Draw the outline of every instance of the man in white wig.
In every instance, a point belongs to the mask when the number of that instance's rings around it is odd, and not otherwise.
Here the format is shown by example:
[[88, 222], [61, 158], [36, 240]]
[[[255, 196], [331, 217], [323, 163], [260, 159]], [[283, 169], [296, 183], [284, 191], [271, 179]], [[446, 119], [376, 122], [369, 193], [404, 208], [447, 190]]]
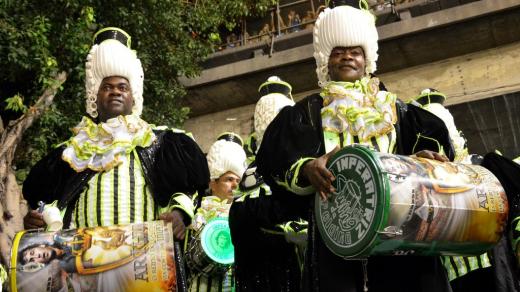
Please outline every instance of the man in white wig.
[[[297, 231], [301, 231], [307, 226], [300, 223], [294, 211], [299, 204], [304, 209], [307, 205], [304, 198], [293, 197], [286, 192], [282, 194], [272, 193], [268, 185], [264, 183], [262, 178], [256, 171], [256, 165], [253, 159], [249, 166], [240, 185], [240, 197], [235, 200], [230, 211], [230, 224], [232, 239], [235, 246], [236, 291], [293, 291], [299, 289], [301, 280], [300, 267], [294, 243], [288, 242], [287, 238], [291, 236], [291, 241]], [[263, 134], [270, 123], [283, 108], [294, 105], [291, 94], [292, 86], [276, 76], [272, 76], [259, 86], [260, 98], [255, 107], [254, 120], [254, 134], [257, 146], [263, 145]], [[288, 209], [278, 207], [292, 202], [294, 208]]]
[[204, 192], [210, 179], [205, 156], [193, 139], [178, 130], [158, 130], [140, 118], [143, 104], [143, 70], [140, 61], [130, 47], [130, 35], [118, 28], [105, 28], [94, 35], [94, 43], [87, 57], [86, 66], [86, 114], [78, 125], [73, 128], [73, 136], [54, 150], [35, 165], [24, 183], [23, 194], [32, 209], [25, 218], [25, 228], [37, 228], [45, 225], [40, 214], [36, 210], [39, 200], [48, 203], [57, 202], [57, 206], [64, 212], [64, 228], [88, 227], [135, 223], [160, 219], [173, 222], [174, 235], [178, 239], [184, 239], [186, 226], [190, 225], [193, 215], [193, 208], [190, 197], [195, 191]]
[[[335, 255], [325, 246], [317, 229], [313, 211], [314, 197], [309, 195], [317, 193], [321, 200], [327, 200], [330, 194], [336, 191], [333, 186], [334, 177], [326, 167], [328, 158], [340, 148], [356, 143], [370, 146], [380, 152], [419, 156], [444, 161], [449, 159], [441, 151], [453, 160], [453, 152], [446, 126], [433, 114], [412, 105], [406, 105], [393, 94], [381, 89], [379, 79], [370, 76], [376, 69], [378, 38], [374, 17], [370, 14], [364, 1], [364, 9], [355, 8], [344, 3], [349, 1], [332, 1], [331, 8], [327, 8], [318, 16], [313, 33], [314, 56], [316, 60], [318, 83], [322, 89], [321, 93], [304, 98], [294, 106], [284, 108], [266, 130], [257, 157], [257, 170], [274, 192], [281, 190], [309, 198], [309, 213], [300, 215], [309, 219], [309, 234], [303, 284], [302, 289], [316, 291], [422, 291], [451, 291], [446, 274], [438, 257], [396, 257], [372, 256], [365, 260], [355, 260], [347, 261]], [[289, 204], [284, 207], [291, 209], [293, 205]]]
[[261, 97], [258, 101], [255, 107], [254, 118], [254, 130], [248, 138], [244, 147], [245, 148], [249, 163], [253, 162], [257, 151], [261, 142], [262, 137], [265, 130], [269, 124], [283, 107], [295, 105], [292, 96], [292, 86], [287, 82], [276, 76], [270, 76], [266, 81], [259, 86], [258, 91]]
[[[235, 190], [237, 189], [243, 174], [246, 168], [246, 156], [245, 152], [242, 148], [242, 139], [235, 133], [226, 132], [220, 135], [215, 143], [213, 143], [208, 152], [207, 157], [210, 176], [209, 189], [205, 196], [197, 199], [195, 217], [192, 227], [191, 237], [195, 234], [209, 222], [216, 218], [228, 218], [230, 208], [233, 198]], [[190, 266], [190, 260], [195, 260], [196, 256], [188, 255], [188, 267], [192, 274], [189, 279], [190, 285], [189, 291], [195, 292], [218, 291], [231, 291], [234, 284], [233, 272], [232, 267], [224, 271], [219, 268], [217, 272], [213, 272], [209, 275], [205, 274], [206, 267], [202, 267], [197, 264]], [[228, 235], [226, 238], [227, 245], [231, 245], [231, 239]], [[200, 240], [197, 238], [189, 238], [189, 240]]]

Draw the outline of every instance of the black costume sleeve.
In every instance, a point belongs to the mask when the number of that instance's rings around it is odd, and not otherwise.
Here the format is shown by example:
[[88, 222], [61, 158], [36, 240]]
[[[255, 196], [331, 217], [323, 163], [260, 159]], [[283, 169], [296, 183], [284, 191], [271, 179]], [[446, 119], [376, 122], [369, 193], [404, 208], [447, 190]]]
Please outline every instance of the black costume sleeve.
[[509, 208], [508, 224], [507, 229], [504, 235], [497, 245], [491, 251], [491, 262], [494, 269], [494, 279], [497, 287], [501, 287], [499, 291], [520, 291], [519, 268], [517, 264], [518, 259], [513, 255], [518, 254], [517, 247], [510, 244], [520, 237], [520, 233], [516, 227], [518, 223], [518, 216], [520, 216], [520, 165], [502, 156], [495, 153], [489, 153], [485, 155], [481, 165], [489, 170], [497, 177], [505, 191], [508, 200]]
[[406, 155], [410, 155], [418, 152], [422, 150], [429, 150], [437, 152], [443, 152], [452, 162], [455, 157], [455, 152], [450, 139], [448, 130], [442, 120], [435, 115], [419, 107], [409, 104], [405, 104], [401, 101], [398, 101], [397, 104], [399, 121], [397, 126], [398, 132], [397, 154]]
[[49, 204], [50, 203], [61, 198], [61, 196], [65, 191], [67, 184], [76, 173], [61, 157], [64, 147], [59, 147], [50, 152], [49, 154], [34, 165], [23, 184], [23, 193], [24, 197], [28, 202], [32, 209], [37, 209], [39, 200]]
[[296, 161], [302, 158], [311, 157], [318, 157], [324, 154], [323, 139], [321, 120], [313, 121], [312, 117], [316, 115], [320, 116], [320, 112], [323, 100], [318, 95], [314, 95], [304, 99], [291, 107], [285, 107], [270, 124], [266, 130], [263, 138], [256, 159], [257, 165], [257, 170], [272, 188], [274, 184], [273, 178], [283, 181], [286, 173]]
[[202, 151], [193, 139], [183, 133], [179, 133], [169, 130], [158, 134], [157, 149], [155, 155], [148, 151], [141, 152], [141, 156], [152, 154], [141, 161], [149, 165], [150, 173], [148, 178], [153, 188], [153, 193], [156, 200], [161, 206], [165, 206], [170, 202], [171, 196], [177, 193], [182, 193], [189, 196], [196, 192], [203, 193], [209, 182], [209, 172], [206, 158]]

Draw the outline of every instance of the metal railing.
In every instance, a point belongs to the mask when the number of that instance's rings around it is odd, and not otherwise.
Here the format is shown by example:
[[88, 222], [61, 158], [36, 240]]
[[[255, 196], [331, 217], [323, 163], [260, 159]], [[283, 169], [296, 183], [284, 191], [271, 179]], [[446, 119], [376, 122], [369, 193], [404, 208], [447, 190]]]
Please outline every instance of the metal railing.
[[[280, 5], [279, 3], [270, 9], [270, 23], [264, 23], [268, 26], [268, 30], [263, 29], [257, 34], [250, 36], [247, 32], [247, 23], [243, 18], [242, 23], [242, 31], [239, 37], [238, 35], [236, 40], [230, 41], [228, 40], [220, 46], [220, 50], [242, 46], [252, 43], [264, 42], [271, 46], [272, 53], [272, 45], [276, 37], [287, 34], [312, 28], [317, 16], [325, 7], [325, 1], [321, 0], [299, 0]], [[371, 10], [376, 17], [383, 15], [394, 14], [396, 20], [401, 20], [400, 14], [415, 7], [440, 2], [440, 0], [374, 0], [368, 2]], [[299, 20], [299, 23], [295, 25], [286, 25], [280, 13], [282, 8], [287, 8], [306, 3], [309, 3], [312, 19], [308, 19], [307, 15]]]

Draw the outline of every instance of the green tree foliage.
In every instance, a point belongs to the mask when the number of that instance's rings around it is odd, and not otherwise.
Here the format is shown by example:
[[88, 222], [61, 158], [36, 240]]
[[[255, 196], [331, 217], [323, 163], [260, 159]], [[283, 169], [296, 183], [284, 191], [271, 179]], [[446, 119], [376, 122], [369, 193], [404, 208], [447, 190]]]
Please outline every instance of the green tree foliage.
[[200, 72], [199, 63], [212, 52], [214, 47], [221, 42], [218, 29], [222, 27], [233, 29], [241, 17], [260, 15], [276, 2], [275, 0], [207, 0], [203, 1], [153, 0], [124, 1], [120, 0], [79, 0], [75, 1], [59, 0], [38, 1], [34, 0], [0, 0], [0, 91], [2, 119], [14, 119], [31, 105], [51, 80], [50, 76], [60, 70], [67, 70], [68, 78], [51, 109], [26, 133], [15, 162], [19, 168], [28, 168], [49, 151], [53, 145], [70, 137], [69, 129], [77, 123], [84, 114], [84, 62], [90, 48], [93, 35], [101, 27], [114, 26], [122, 28], [132, 36], [132, 48], [136, 50], [144, 68], [145, 76], [143, 119], [159, 125], [180, 126], [190, 110], [180, 106], [185, 92], [175, 77], [182, 75], [193, 77]]

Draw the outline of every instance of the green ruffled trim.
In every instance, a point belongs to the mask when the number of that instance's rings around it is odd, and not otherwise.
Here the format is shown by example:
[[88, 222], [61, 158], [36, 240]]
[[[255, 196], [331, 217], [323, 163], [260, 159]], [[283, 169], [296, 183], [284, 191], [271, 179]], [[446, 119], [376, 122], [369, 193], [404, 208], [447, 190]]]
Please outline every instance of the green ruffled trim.
[[[384, 134], [393, 129], [393, 125], [396, 121], [396, 116], [395, 103], [397, 99], [396, 95], [386, 91], [384, 98], [378, 97], [379, 89], [379, 79], [365, 77], [354, 82], [330, 82], [325, 86], [320, 94], [324, 99], [321, 115], [323, 120], [326, 121], [337, 119], [341, 122], [341, 125], [334, 126], [324, 122], [323, 129], [333, 132], [342, 132], [348, 129], [351, 135], [364, 135], [363, 139], [367, 139], [371, 137]], [[340, 104], [332, 108], [328, 106], [336, 100], [350, 100], [354, 103], [360, 103], [361, 106], [353, 104], [349, 105]], [[361, 101], [359, 97], [354, 95], [352, 91], [365, 95]], [[356, 125], [361, 119], [363, 122], [364, 126]], [[371, 129], [368, 133], [364, 133], [371, 127], [376, 127], [376, 130]], [[376, 107], [385, 109], [381, 112], [377, 111]], [[338, 91], [338, 87], [344, 90]]]
[[[75, 135], [67, 141], [62, 144], [67, 147], [62, 156], [63, 160], [69, 163], [74, 170], [81, 171], [86, 168], [90, 168], [96, 171], [108, 170], [118, 165], [122, 162], [122, 154], [129, 155], [137, 146], [145, 148], [149, 146], [154, 142], [156, 138], [151, 125], [136, 116], [130, 115], [125, 116], [119, 116], [104, 123], [96, 123], [87, 117], [83, 117], [82, 121], [73, 129]], [[118, 138], [114, 139], [114, 134], [120, 134], [126, 132], [127, 139]], [[104, 127], [110, 128], [113, 132], [107, 131]], [[103, 166], [96, 165], [101, 162]], [[97, 164], [91, 163], [98, 160]]]
[[168, 212], [172, 212], [175, 209], [179, 209], [185, 212], [188, 216], [190, 220], [193, 219], [194, 215], [194, 207], [190, 198], [186, 195], [182, 193], [175, 193], [170, 199], [170, 200], [167, 206], [159, 208], [159, 212], [160, 214]]
[[[363, 93], [367, 92], [369, 78], [365, 77], [363, 78], [354, 82], [340, 82], [336, 81], [330, 82], [323, 88], [320, 94], [324, 99], [328, 98], [329, 97], [333, 97], [337, 94], [330, 90], [332, 85], [340, 86], [344, 88], [345, 89], [353, 90], [357, 90], [363, 92]], [[338, 97], [342, 97], [344, 96], [340, 96]]]
[[255, 199], [260, 197], [261, 190], [264, 190], [264, 196], [268, 196], [272, 195], [272, 193], [269, 186], [265, 183], [253, 189], [245, 192], [242, 192], [240, 196], [236, 199], [235, 199], [233, 203], [238, 203], [243, 202], [247, 199]]
[[[151, 145], [154, 140], [155, 136], [150, 125], [149, 124], [143, 135], [133, 137], [132, 141], [116, 141], [107, 147], [101, 147], [88, 141], [85, 142], [80, 145], [78, 141], [73, 137], [66, 142], [65, 143], [66, 146], [72, 146], [77, 157], [83, 160], [89, 159], [94, 154], [103, 154], [120, 147], [126, 148], [124, 153], [128, 154], [131, 153], [133, 149], [138, 146], [143, 147], [147, 147]], [[101, 124], [95, 124], [90, 118], [84, 117], [81, 123], [85, 123], [86, 125], [77, 129], [76, 135], [81, 131], [85, 131], [90, 139], [94, 141], [100, 138], [99, 135], [109, 135], [101, 126]]]
[[298, 195], [309, 195], [314, 193], [314, 187], [311, 185], [301, 186], [301, 181], [299, 181], [300, 171], [302, 166], [307, 162], [316, 158], [310, 157], [305, 157], [307, 158], [302, 158], [295, 162], [287, 172], [285, 176], [284, 182], [276, 180], [277, 184], [281, 185], [288, 190]]
[[419, 133], [418, 135], [417, 133], [417, 138], [412, 150], [412, 153], [416, 153], [416, 148], [419, 143], [420, 140], [423, 139], [433, 141], [437, 144], [437, 152], [441, 154], [446, 154], [442, 146], [437, 139], [432, 138], [427, 136], [425, 136]]

